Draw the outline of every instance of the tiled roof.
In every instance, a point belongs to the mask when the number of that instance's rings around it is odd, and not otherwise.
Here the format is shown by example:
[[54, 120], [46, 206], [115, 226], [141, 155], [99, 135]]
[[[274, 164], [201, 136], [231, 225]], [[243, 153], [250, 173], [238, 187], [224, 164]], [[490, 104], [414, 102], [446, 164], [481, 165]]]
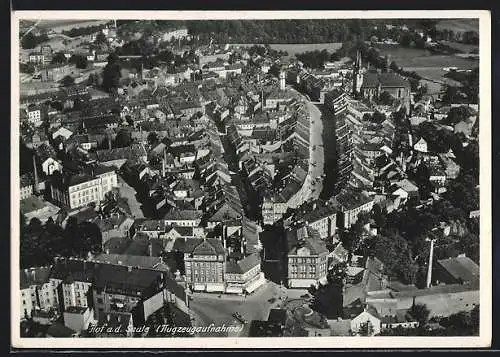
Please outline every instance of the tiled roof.
[[479, 282], [479, 266], [473, 261], [469, 258], [464, 256], [460, 256], [458, 257], [438, 260], [438, 264], [440, 265], [450, 274], [456, 279], [460, 279], [464, 282]]

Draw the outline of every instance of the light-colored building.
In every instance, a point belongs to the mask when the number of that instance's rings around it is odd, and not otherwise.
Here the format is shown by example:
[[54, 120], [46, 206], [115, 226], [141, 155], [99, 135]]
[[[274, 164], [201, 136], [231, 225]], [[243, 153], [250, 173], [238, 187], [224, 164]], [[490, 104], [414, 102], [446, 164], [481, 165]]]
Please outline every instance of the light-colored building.
[[88, 326], [93, 321], [91, 308], [87, 307], [69, 306], [63, 313], [64, 325], [77, 333], [87, 330]]
[[93, 170], [93, 175], [83, 174], [75, 175], [66, 179], [64, 178], [60, 181], [55, 181], [51, 188], [52, 199], [55, 201], [72, 209], [88, 206], [91, 203], [99, 204], [100, 201], [104, 199], [106, 194], [110, 192], [113, 188], [118, 186], [116, 173], [114, 168], [101, 166]]
[[304, 227], [292, 230], [287, 232], [287, 240], [289, 249], [287, 254], [288, 272], [288, 286], [291, 288], [307, 288], [313, 285], [318, 285], [318, 283], [326, 280], [328, 260], [328, 250], [323, 241], [318, 238], [318, 233], [305, 226]]
[[224, 278], [226, 283], [226, 293], [237, 293], [235, 294], [251, 293], [266, 282], [264, 274], [261, 270], [261, 261], [258, 253], [253, 253], [236, 262], [231, 261], [226, 263], [226, 269]]
[[207, 239], [176, 239], [173, 249], [184, 253], [185, 276], [187, 285], [195, 291], [220, 292], [225, 291], [224, 277], [226, 268], [226, 252], [220, 240], [211, 238]]

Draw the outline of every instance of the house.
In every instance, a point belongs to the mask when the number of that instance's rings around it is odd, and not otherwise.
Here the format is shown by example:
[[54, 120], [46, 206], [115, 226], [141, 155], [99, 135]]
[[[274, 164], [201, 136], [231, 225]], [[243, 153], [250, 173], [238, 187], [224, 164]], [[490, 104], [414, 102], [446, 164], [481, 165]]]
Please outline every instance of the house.
[[65, 140], [64, 141], [69, 139], [73, 134], [74, 133], [70, 130], [64, 127], [60, 127], [52, 134], [52, 138], [55, 139], [59, 137], [61, 137]]
[[50, 217], [55, 221], [60, 211], [60, 208], [49, 202], [42, 199], [42, 198], [35, 196], [30, 196], [21, 200], [20, 205], [20, 212], [25, 218], [28, 223], [31, 219], [35, 218], [39, 219], [42, 224], [45, 224]]
[[82, 173], [71, 176], [67, 175], [54, 177], [51, 183], [51, 197], [56, 202], [71, 209], [88, 206], [91, 203], [99, 204], [104, 199], [106, 194], [114, 188], [118, 186], [117, 179], [117, 175], [115, 169], [111, 167], [98, 166], [93, 168], [91, 174]]
[[20, 312], [21, 316], [31, 317], [33, 312], [38, 309], [47, 310], [51, 308], [57, 308], [58, 304], [58, 295], [55, 288], [51, 283], [49, 278], [52, 266], [46, 266], [44, 267], [35, 267], [20, 270]]
[[94, 283], [92, 286], [92, 294], [96, 318], [98, 318], [98, 314], [114, 312], [125, 312], [132, 313], [134, 321], [140, 324], [144, 323], [150, 315], [162, 308], [166, 302], [171, 302], [178, 308], [185, 312], [188, 311], [187, 303], [187, 297], [183, 288], [170, 278], [164, 272], [127, 266], [122, 266], [110, 264], [100, 264], [94, 273]]
[[93, 321], [93, 315], [92, 310], [88, 307], [70, 306], [66, 308], [63, 314], [64, 325], [77, 333], [79, 333], [86, 330]]
[[166, 213], [163, 219], [166, 225], [170, 226], [193, 227], [197, 227], [200, 225], [203, 212], [199, 210], [179, 210], [173, 209]]
[[259, 253], [253, 253], [236, 262], [232, 261], [226, 262], [226, 267], [224, 276], [224, 280], [227, 285], [226, 286], [225, 292], [228, 293], [242, 294], [251, 293], [264, 284], [266, 281], [264, 274], [261, 270], [261, 261]]
[[20, 200], [23, 200], [33, 195], [34, 181], [33, 176], [30, 174], [24, 174], [20, 176]]
[[26, 109], [27, 119], [28, 117], [28, 122], [36, 127], [40, 126], [42, 123], [42, 118], [44, 110], [43, 109], [40, 105], [29, 105]]
[[376, 335], [380, 333], [381, 327], [381, 320], [376, 309], [371, 306], [367, 306], [360, 314], [351, 319], [351, 331], [356, 334], [361, 334], [364, 328], [368, 332], [370, 336]]
[[452, 257], [445, 259], [438, 260], [434, 267], [433, 275], [432, 276], [436, 284], [459, 284], [478, 283], [480, 270], [477, 264], [469, 258], [464, 255], [461, 255], [457, 257]]
[[348, 228], [356, 222], [360, 213], [365, 212], [369, 212], [372, 210], [374, 203], [374, 199], [364, 194], [364, 193], [353, 190], [346, 190], [337, 195], [335, 199], [340, 209], [340, 218], [337, 222], [339, 227]]
[[415, 319], [409, 313], [407, 309], [397, 309], [394, 313], [389, 315], [385, 315], [381, 317], [381, 330], [387, 329], [402, 328], [406, 329], [413, 328], [417, 328], [419, 324]]
[[317, 232], [306, 226], [300, 228], [287, 231], [286, 235], [288, 247], [287, 257], [288, 273], [288, 286], [291, 288], [307, 288], [312, 285], [316, 285], [321, 281], [325, 281], [327, 273], [328, 255], [328, 250], [324, 242], [320, 240]]
[[325, 239], [331, 237], [335, 234], [337, 225], [337, 209], [331, 201], [318, 201], [320, 200], [314, 202], [310, 207], [308, 206], [304, 207], [298, 217], [310, 227], [318, 232], [321, 239]]
[[195, 238], [193, 239], [177, 239], [174, 244], [173, 250], [183, 253], [184, 257], [185, 274], [187, 286], [191, 289], [196, 291], [219, 292], [225, 291], [224, 277], [226, 268], [226, 252], [220, 240], [212, 238], [200, 239]]
[[88, 329], [91, 335], [98, 337], [108, 337], [112, 338], [125, 337], [132, 337], [134, 332], [133, 327], [133, 314], [129, 312], [121, 312], [109, 311], [111, 312], [100, 311], [97, 316], [97, 322], [95, 326], [91, 325]]
[[420, 138], [413, 146], [414, 150], [424, 153], [426, 153], [428, 152], [428, 148], [427, 143], [424, 138]]

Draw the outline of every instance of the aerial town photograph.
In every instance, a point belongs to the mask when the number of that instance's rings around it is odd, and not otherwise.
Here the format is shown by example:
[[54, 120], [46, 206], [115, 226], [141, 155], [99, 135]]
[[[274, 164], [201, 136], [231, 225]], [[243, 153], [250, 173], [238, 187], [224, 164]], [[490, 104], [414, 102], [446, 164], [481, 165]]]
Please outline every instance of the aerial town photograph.
[[67, 20], [58, 20], [36, 19], [19, 21], [19, 211], [19, 290], [15, 291], [21, 337], [71, 338], [401, 336], [479, 336], [480, 269], [479, 152], [479, 18], [407, 18], [241, 20]]

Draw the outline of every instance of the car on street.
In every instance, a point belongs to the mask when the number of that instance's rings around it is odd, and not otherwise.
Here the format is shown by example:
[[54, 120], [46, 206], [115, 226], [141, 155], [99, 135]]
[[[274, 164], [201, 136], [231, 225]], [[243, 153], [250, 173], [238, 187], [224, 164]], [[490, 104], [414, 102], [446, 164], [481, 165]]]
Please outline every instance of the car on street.
[[231, 315], [242, 323], [245, 324], [247, 323], [247, 320], [246, 320], [242, 317], [240, 313], [236, 312]]

